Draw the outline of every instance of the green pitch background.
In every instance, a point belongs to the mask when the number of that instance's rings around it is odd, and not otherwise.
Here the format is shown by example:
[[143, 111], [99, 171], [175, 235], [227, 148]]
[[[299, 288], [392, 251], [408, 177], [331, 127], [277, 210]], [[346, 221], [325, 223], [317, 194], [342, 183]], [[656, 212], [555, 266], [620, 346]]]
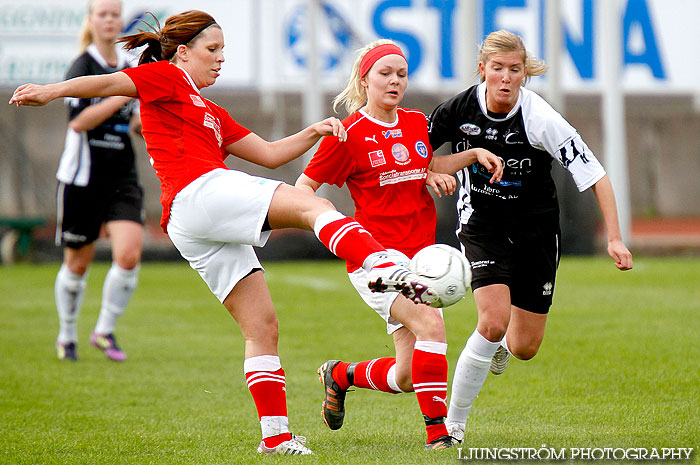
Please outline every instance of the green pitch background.
[[[254, 405], [243, 380], [243, 341], [235, 322], [186, 263], [144, 263], [132, 303], [118, 324], [117, 335], [130, 360], [123, 364], [111, 363], [87, 341], [98, 314], [102, 283], [109, 264], [93, 265], [79, 322], [79, 362], [58, 362], [52, 349], [58, 328], [53, 292], [58, 265], [21, 265], [0, 268], [0, 463], [23, 464], [220, 464], [243, 463], [402, 464], [460, 463], [457, 449], [426, 453], [422, 420], [414, 394], [390, 395], [369, 390], [348, 393], [346, 423], [340, 431], [328, 431], [319, 416], [323, 389], [314, 371], [328, 357], [353, 361], [393, 355], [392, 343], [380, 319], [356, 296], [341, 262], [284, 262], [267, 264], [267, 277], [280, 322], [280, 352], [287, 379], [290, 425], [294, 433], [307, 436], [314, 457], [259, 457], [255, 452], [260, 432]], [[469, 419], [465, 447], [573, 448], [578, 447], [694, 447], [692, 463], [698, 463], [700, 438], [700, 258], [636, 258], [633, 272], [618, 272], [608, 258], [563, 258], [545, 339], [538, 356], [529, 362], [513, 361], [502, 377], [489, 376]], [[477, 319], [471, 296], [445, 311], [448, 334], [450, 372]]]

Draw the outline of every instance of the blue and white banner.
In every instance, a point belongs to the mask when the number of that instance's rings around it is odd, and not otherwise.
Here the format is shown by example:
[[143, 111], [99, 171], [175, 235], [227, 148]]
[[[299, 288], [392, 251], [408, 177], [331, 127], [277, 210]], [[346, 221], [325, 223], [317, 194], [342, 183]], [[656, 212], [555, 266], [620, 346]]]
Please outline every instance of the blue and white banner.
[[[476, 55], [478, 43], [492, 30], [508, 29], [521, 35], [532, 54], [545, 58], [545, 0], [319, 0], [319, 14], [315, 33], [323, 88], [340, 89], [348, 77], [357, 49], [369, 41], [382, 37], [396, 40], [407, 55], [411, 76], [410, 88], [428, 91], [453, 92], [473, 82], [473, 70], [466, 69]], [[602, 68], [606, 51], [613, 46], [621, 47], [623, 60], [621, 82], [626, 93], [700, 93], [700, 29], [696, 24], [700, 15], [700, 2], [693, 0], [626, 0], [621, 18], [622, 44], [608, 44], [601, 41], [601, 0], [561, 0], [562, 20], [562, 86], [565, 92], [600, 92], [602, 85]], [[195, 7], [211, 13], [224, 28], [226, 61], [217, 88], [242, 88], [293, 91], [303, 89], [306, 84], [309, 37], [307, 0], [210, 0], [197, 3], [183, 0], [124, 0], [125, 30], [132, 32], [143, 25], [137, 20], [149, 18], [144, 14], [150, 10], [162, 23], [170, 15]], [[10, 88], [24, 82], [52, 82], [62, 79], [69, 63], [78, 53], [77, 37], [85, 16], [86, 0], [30, 0], [23, 2], [0, 0], [0, 87]], [[534, 88], [544, 84], [546, 75], [533, 81]], [[475, 43], [467, 43], [466, 37], [476, 37]]]

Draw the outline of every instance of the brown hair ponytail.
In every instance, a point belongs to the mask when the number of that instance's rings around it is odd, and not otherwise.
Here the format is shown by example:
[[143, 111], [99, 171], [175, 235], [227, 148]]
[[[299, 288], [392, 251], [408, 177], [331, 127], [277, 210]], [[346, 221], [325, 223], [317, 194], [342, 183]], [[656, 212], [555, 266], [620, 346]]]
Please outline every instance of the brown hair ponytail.
[[138, 33], [123, 37], [117, 41], [124, 43], [124, 48], [130, 50], [141, 47], [146, 46], [139, 60], [139, 64], [147, 63], [155, 61], [170, 60], [175, 56], [178, 46], [192, 43], [203, 30], [210, 26], [219, 27], [212, 16], [207, 13], [197, 10], [190, 10], [174, 15], [168, 18], [162, 28], [156, 16], [149, 12], [155, 23], [155, 27], [143, 21], [152, 31], [146, 31], [139, 29]]

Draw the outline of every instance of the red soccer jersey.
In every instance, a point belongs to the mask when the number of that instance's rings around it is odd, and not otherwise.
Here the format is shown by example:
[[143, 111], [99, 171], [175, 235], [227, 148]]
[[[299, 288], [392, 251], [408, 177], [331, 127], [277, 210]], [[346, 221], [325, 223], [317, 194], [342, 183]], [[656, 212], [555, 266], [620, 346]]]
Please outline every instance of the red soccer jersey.
[[[373, 119], [361, 109], [343, 120], [348, 137], [346, 142], [341, 142], [335, 137], [325, 137], [304, 172], [310, 178], [317, 182], [341, 186], [347, 183], [355, 205], [355, 217], [384, 247], [396, 249], [411, 257], [419, 250], [435, 242], [436, 214], [433, 200], [425, 185], [428, 166], [432, 158], [432, 151], [429, 142], [425, 115], [421, 111], [398, 108], [396, 122], [390, 124]], [[361, 265], [348, 263], [348, 271], [353, 271]]]
[[216, 168], [227, 168], [223, 161], [228, 154], [223, 148], [247, 135], [251, 132], [234, 121], [224, 109], [203, 97], [188, 74], [182, 69], [167, 61], [159, 61], [124, 70], [136, 86], [141, 107], [142, 131], [151, 161], [161, 182], [161, 203], [163, 207], [161, 226], [166, 232], [172, 202], [176, 194], [195, 179]]

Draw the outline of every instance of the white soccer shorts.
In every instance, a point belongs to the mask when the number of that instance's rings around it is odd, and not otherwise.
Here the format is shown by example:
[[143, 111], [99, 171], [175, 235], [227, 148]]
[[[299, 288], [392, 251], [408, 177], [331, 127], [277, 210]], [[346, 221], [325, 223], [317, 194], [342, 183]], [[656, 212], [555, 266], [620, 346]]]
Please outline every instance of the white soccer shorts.
[[179, 192], [172, 203], [167, 234], [180, 253], [199, 274], [219, 300], [223, 302], [235, 285], [253, 269], [262, 267], [254, 251], [253, 246], [263, 247], [269, 237], [270, 231], [261, 232], [275, 190], [283, 182], [249, 175], [239, 171], [224, 169], [216, 169], [198, 178]]

